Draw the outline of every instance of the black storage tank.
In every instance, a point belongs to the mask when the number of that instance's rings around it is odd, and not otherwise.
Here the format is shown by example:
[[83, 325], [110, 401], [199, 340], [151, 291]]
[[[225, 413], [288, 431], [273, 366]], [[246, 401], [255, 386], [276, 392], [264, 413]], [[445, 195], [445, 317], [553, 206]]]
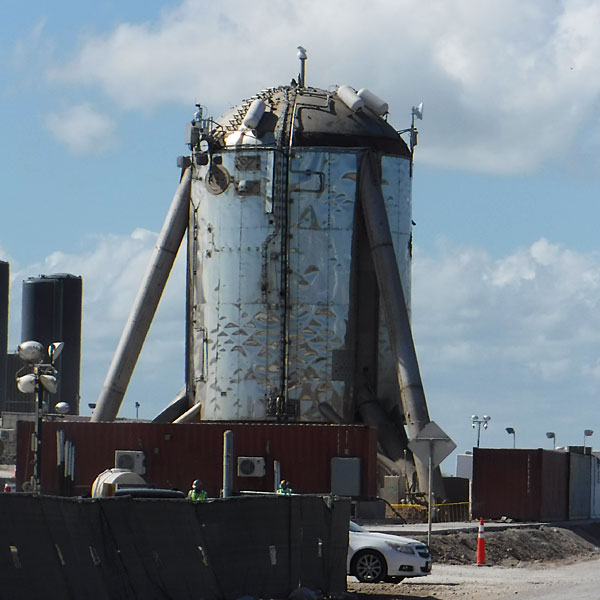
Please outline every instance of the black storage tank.
[[4, 408], [7, 386], [7, 356], [8, 334], [9, 302], [9, 263], [0, 260], [0, 410]]
[[22, 322], [21, 341], [35, 340], [47, 347], [53, 342], [62, 341], [65, 345], [62, 353], [55, 363], [58, 373], [58, 392], [52, 399], [52, 406], [61, 401], [69, 404], [69, 414], [79, 414], [80, 363], [81, 351], [82, 280], [79, 276], [61, 273], [52, 275], [29, 278], [23, 282], [22, 309]]

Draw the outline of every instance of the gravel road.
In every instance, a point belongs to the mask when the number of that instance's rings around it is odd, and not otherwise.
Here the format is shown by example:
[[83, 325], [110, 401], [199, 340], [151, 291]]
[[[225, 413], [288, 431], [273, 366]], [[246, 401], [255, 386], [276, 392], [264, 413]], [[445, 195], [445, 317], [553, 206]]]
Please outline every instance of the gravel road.
[[407, 600], [411, 599], [444, 600], [500, 600], [520, 598], [528, 600], [598, 600], [600, 596], [600, 558], [578, 560], [571, 563], [530, 563], [525, 566], [513, 567], [493, 566], [435, 565], [431, 576], [412, 580], [406, 580], [399, 584], [358, 584], [354, 578], [349, 578], [347, 591], [353, 594], [357, 600]]

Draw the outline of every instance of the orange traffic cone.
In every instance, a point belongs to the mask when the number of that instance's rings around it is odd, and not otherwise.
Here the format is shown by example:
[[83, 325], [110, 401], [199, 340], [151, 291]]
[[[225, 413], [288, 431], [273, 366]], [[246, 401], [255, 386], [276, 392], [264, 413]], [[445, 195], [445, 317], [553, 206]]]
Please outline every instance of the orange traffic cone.
[[484, 525], [484, 521], [481, 516], [479, 526], [477, 543], [476, 562], [479, 567], [485, 565], [485, 540]]

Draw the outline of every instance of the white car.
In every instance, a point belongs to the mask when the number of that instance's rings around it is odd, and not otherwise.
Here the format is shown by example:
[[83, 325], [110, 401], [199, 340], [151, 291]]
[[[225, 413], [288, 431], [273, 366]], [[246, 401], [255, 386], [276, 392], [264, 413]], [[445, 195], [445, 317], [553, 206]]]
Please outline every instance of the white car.
[[392, 582], [400, 582], [403, 578], [426, 576], [431, 572], [431, 555], [427, 545], [414, 539], [393, 535], [370, 532], [357, 524], [351, 521], [349, 531], [349, 545], [347, 561], [347, 573], [354, 576], [361, 582], [375, 583], [381, 581]]

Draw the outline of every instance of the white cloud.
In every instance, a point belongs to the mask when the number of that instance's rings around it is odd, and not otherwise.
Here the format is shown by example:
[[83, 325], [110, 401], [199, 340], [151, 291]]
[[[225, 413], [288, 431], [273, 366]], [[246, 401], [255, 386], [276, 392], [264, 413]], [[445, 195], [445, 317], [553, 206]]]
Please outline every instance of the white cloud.
[[67, 108], [58, 113], [49, 114], [46, 118], [45, 123], [46, 129], [60, 141], [64, 143], [73, 154], [99, 154], [111, 146], [114, 140], [116, 129], [116, 124], [111, 118], [97, 111], [87, 104]]
[[[373, 0], [368, 11], [348, 9], [348, 5], [340, 0], [325, 3], [309, 0], [298, 6], [257, 0], [251, 3], [235, 0], [225, 4], [188, 0], [165, 12], [157, 22], [123, 23], [110, 32], [85, 36], [76, 57], [47, 71], [52, 82], [100, 89], [112, 102], [129, 109], [152, 109], [165, 104], [202, 102], [217, 113], [264, 87], [288, 82], [298, 70], [294, 47], [300, 42], [309, 50], [308, 83], [324, 86], [348, 82], [359, 87], [368, 86], [390, 102], [398, 127], [405, 126], [410, 106], [423, 99], [427, 118], [419, 125], [426, 143], [419, 150], [420, 160], [436, 165], [503, 173], [525, 172], [572, 153], [574, 165], [580, 158], [578, 139], [585, 139], [586, 160], [599, 145], [596, 109], [600, 94], [600, 8], [594, 0], [533, 1], [493, 0], [480, 4], [467, 0], [436, 0], [425, 4], [416, 0]], [[594, 122], [594, 132], [584, 126]]]
[[[576, 351], [595, 343], [595, 333], [600, 327], [600, 256], [593, 254], [579, 254], [542, 239], [528, 247], [496, 261], [478, 249], [444, 247], [436, 258], [417, 255], [414, 267], [413, 313], [423, 344], [437, 347], [436, 353], [447, 344], [450, 348], [470, 341], [471, 351], [460, 350], [457, 354], [459, 363], [466, 354], [477, 362], [486, 361], [492, 356], [498, 358], [512, 352], [530, 357], [533, 365], [547, 358], [553, 365], [559, 359], [572, 357], [577, 372], [584, 366], [582, 356], [575, 360]], [[444, 355], [444, 363], [452, 362], [452, 351]]]
[[38, 46], [42, 45], [42, 51], [47, 52], [49, 47], [45, 46], [44, 37], [44, 32], [46, 25], [46, 20], [42, 18], [38, 20], [21, 40], [17, 41], [13, 51], [13, 59], [18, 66], [24, 66], [26, 62], [30, 59], [32, 50], [38, 48]]
[[[24, 35], [16, 43], [13, 48], [12, 54], [9, 59], [9, 64], [13, 66], [18, 76], [20, 84], [26, 83], [28, 87], [38, 90], [40, 85], [40, 74], [48, 68], [54, 58], [55, 42], [48, 37], [46, 30], [47, 23], [44, 17], [38, 19]], [[9, 85], [13, 86], [12, 81]]]
[[597, 341], [600, 330], [600, 255], [577, 253], [543, 239], [496, 261], [477, 248], [441, 247], [437, 256], [423, 256], [417, 251], [413, 271], [413, 317], [414, 333], [431, 414], [444, 427], [445, 422], [451, 429], [450, 433], [465, 450], [471, 442], [469, 414], [490, 413], [498, 424], [487, 432], [487, 445], [505, 445], [504, 426], [514, 426], [521, 430], [523, 444], [543, 444], [544, 428], [562, 430], [563, 443], [578, 444], [579, 428], [595, 420], [597, 398], [600, 393], [600, 346]]

